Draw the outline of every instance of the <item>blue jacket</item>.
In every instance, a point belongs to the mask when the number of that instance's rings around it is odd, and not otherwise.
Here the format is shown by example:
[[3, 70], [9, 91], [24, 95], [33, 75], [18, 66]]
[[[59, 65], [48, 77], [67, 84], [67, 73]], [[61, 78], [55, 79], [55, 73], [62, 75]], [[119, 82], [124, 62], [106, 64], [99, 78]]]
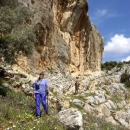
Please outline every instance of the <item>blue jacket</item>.
[[[49, 88], [48, 83], [46, 79], [41, 79], [43, 80], [37, 81], [39, 80], [35, 81], [34, 86], [34, 93], [38, 93], [42, 94], [46, 93], [46, 89]], [[36, 88], [36, 84], [39, 85], [39, 89], [37, 91]]]

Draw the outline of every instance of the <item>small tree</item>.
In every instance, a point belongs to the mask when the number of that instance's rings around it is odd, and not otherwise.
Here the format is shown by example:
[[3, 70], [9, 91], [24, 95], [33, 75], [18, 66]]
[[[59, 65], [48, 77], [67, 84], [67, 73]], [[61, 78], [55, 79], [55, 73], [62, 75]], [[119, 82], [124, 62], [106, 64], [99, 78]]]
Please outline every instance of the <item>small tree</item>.
[[118, 62], [114, 61], [107, 62], [109, 61], [105, 62], [105, 63], [101, 65], [102, 70], [110, 70], [116, 66], [118, 64], [116, 63]]
[[4, 55], [5, 60], [8, 62], [13, 63], [14, 61], [14, 54], [15, 50], [14, 52], [15, 48], [14, 46], [13, 39], [11, 37], [7, 36], [4, 36], [0, 38], [0, 53], [3, 57]]
[[124, 72], [121, 76], [121, 80], [120, 78], [121, 83], [124, 83], [126, 87], [130, 87], [130, 76], [129, 73], [128, 75], [126, 71], [125, 74]]
[[18, 3], [18, 0], [10, 0], [12, 1], [6, 0], [1, 0], [0, 3], [0, 13], [1, 11], [0, 20], [0, 54], [5, 57], [6, 61], [11, 63], [13, 60], [15, 52], [23, 51], [23, 54], [27, 55], [31, 54], [34, 48], [34, 43], [36, 42], [35, 27], [31, 24], [31, 20], [32, 14], [31, 10], [27, 7], [20, 6]]
[[123, 83], [129, 81], [129, 75], [127, 73], [123, 73], [121, 76], [121, 82]]
[[1, 78], [0, 79], [0, 95], [2, 95], [2, 97], [7, 95], [7, 88], [3, 87], [2, 84], [3, 82]]
[[117, 67], [121, 68], [123, 66], [123, 62], [119, 62], [117, 65]]

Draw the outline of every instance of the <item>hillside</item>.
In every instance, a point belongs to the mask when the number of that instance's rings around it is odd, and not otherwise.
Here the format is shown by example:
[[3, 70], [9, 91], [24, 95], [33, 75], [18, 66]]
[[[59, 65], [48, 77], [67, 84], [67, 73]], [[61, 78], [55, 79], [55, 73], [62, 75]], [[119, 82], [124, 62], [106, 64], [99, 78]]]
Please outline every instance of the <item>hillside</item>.
[[50, 109], [50, 114], [49, 116], [45, 114], [44, 115], [44, 111], [42, 111], [42, 117], [39, 119], [36, 118], [35, 113], [35, 102], [33, 98], [27, 96], [22, 93], [18, 92], [17, 93], [10, 90], [9, 89], [7, 96], [5, 97], [0, 97], [0, 130], [19, 130], [23, 129], [28, 130], [34, 129], [35, 130], [41, 129], [44, 130], [64, 130], [64, 129], [61, 123], [58, 122], [55, 117], [55, 110], [51, 108]]
[[[129, 105], [130, 107], [129, 98], [129, 86], [125, 87], [125, 85], [121, 83], [121, 76], [125, 73], [129, 73], [130, 71], [129, 64], [125, 64], [120, 68], [116, 67], [109, 71], [96, 72], [90, 75], [84, 76], [79, 76], [80, 88], [79, 92], [76, 96], [74, 93], [74, 84], [76, 79], [67, 73], [63, 75], [60, 71], [56, 70], [46, 71], [44, 72], [49, 82], [50, 89], [50, 93], [48, 98], [49, 100], [49, 108], [53, 118], [51, 116], [47, 117], [48, 121], [50, 118], [50, 127], [46, 126], [46, 127], [53, 130], [55, 125], [58, 130], [57, 123], [60, 122], [64, 125], [64, 129], [71, 130], [82, 130], [82, 129], [86, 130], [90, 129], [91, 130], [95, 130], [99, 129], [105, 130], [107, 129], [124, 130], [129, 128]], [[3, 76], [6, 81], [7, 82], [2, 85], [6, 87], [9, 86], [11, 87], [9, 88], [16, 92], [14, 98], [10, 97], [10, 99], [13, 99], [8, 101], [14, 105], [14, 101], [22, 90], [26, 95], [32, 96], [32, 89], [30, 86], [31, 84], [38, 75], [35, 77], [30, 76], [24, 73], [15, 71], [10, 68], [6, 66], [5, 70], [9, 70], [4, 72]], [[5, 110], [6, 114], [5, 119], [1, 118], [5, 123], [5, 120], [12, 120], [14, 116], [18, 118], [12, 122], [15, 124], [16, 120], [20, 121], [24, 114], [25, 121], [27, 125], [26, 124], [27, 129], [29, 125], [31, 128], [35, 126], [28, 123], [31, 123], [36, 119], [34, 113], [34, 100], [30, 97], [26, 98], [25, 96], [26, 100], [27, 102], [19, 104], [18, 111], [21, 109], [21, 106], [25, 107], [29, 105], [28, 104], [28, 99], [30, 103], [30, 107], [20, 112], [22, 113], [20, 120], [19, 119], [16, 115], [11, 114], [14, 108], [8, 109], [7, 106]], [[1, 101], [5, 101], [9, 98], [8, 96], [3, 98], [1, 96]], [[43, 115], [40, 121], [43, 122], [47, 115]], [[29, 122], [28, 122], [26, 118], [26, 114], [29, 115]], [[8, 121], [5, 124], [5, 127], [9, 126]], [[1, 72], [3, 72], [4, 68], [5, 67], [1, 68]], [[5, 106], [1, 102], [2, 107]], [[53, 121], [57, 121], [53, 125]], [[12, 116], [9, 119], [8, 116]], [[10, 83], [8, 85], [7, 81]], [[60, 124], [61, 128], [60, 129], [63, 127]]]

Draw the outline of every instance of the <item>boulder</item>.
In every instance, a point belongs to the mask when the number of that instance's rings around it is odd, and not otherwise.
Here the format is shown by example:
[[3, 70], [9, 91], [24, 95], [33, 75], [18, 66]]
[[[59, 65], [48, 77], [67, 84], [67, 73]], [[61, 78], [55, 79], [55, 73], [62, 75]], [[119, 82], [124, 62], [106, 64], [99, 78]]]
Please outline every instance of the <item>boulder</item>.
[[115, 125], [119, 125], [119, 123], [118, 122], [114, 120], [112, 116], [108, 117], [105, 119], [106, 121]]
[[85, 103], [82, 101], [78, 99], [74, 99], [73, 102], [74, 104], [82, 108], [83, 106], [84, 108]]
[[66, 130], [83, 130], [82, 127], [83, 123], [82, 119], [82, 115], [81, 112], [74, 108], [69, 108], [71, 109], [67, 109], [60, 111], [57, 115], [57, 119], [65, 126]]
[[102, 111], [106, 117], [109, 117], [111, 113], [109, 109], [108, 109], [106, 105], [103, 105], [102, 107]]

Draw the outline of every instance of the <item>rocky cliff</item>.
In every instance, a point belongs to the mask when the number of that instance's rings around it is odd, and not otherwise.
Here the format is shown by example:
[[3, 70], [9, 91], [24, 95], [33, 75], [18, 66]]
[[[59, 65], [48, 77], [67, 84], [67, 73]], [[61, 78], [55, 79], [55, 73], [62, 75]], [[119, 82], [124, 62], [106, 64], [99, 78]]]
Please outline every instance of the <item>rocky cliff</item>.
[[60, 68], [63, 72], [67, 70], [71, 73], [83, 74], [89, 71], [99, 71], [101, 63], [103, 51], [103, 39], [98, 31], [95, 26], [90, 23], [89, 17], [87, 13], [88, 9], [88, 3], [84, 0], [19, 0], [19, 2], [25, 6], [29, 6], [32, 10], [34, 14], [34, 17], [32, 18], [33, 24], [38, 26], [37, 32], [36, 32], [38, 40], [38, 42], [36, 46], [36, 52], [34, 52], [31, 58], [27, 60], [26, 58], [18, 58], [18, 62], [19, 66], [20, 66], [28, 72], [34, 71], [34, 67], [36, 71], [40, 68], [45, 68], [49, 69], [56, 68]]

